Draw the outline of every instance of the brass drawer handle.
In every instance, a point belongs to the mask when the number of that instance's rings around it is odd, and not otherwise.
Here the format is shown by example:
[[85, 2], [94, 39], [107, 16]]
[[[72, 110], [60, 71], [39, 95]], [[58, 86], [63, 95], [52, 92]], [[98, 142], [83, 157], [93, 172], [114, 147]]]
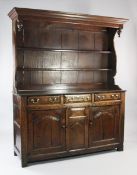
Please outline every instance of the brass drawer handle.
[[119, 95], [117, 94], [113, 94], [110, 96], [114, 99], [115, 98], [119, 98]]
[[100, 95], [102, 96], [98, 95], [97, 98], [99, 100], [104, 100], [105, 99], [105, 95]]
[[98, 99], [101, 99], [101, 96], [97, 96]]
[[50, 97], [49, 100], [49, 102], [53, 102], [53, 98]]
[[103, 94], [102, 99], [105, 99], [105, 96]]
[[52, 103], [58, 102], [59, 99], [56, 97], [49, 97], [49, 102]]
[[30, 101], [34, 104], [38, 103], [40, 99], [38, 98], [32, 98]]
[[113, 98], [116, 96], [113, 94], [110, 96]]

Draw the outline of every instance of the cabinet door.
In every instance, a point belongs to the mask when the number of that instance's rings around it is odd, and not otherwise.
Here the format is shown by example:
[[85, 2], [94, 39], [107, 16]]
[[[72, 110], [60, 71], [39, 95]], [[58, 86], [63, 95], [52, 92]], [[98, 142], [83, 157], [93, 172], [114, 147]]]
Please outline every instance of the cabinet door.
[[79, 108], [72, 108], [74, 107], [67, 109], [67, 146], [68, 150], [70, 150], [85, 149], [88, 145], [88, 112], [87, 108], [83, 107]]
[[28, 135], [29, 135], [28, 139], [28, 143], [29, 153], [32, 154], [49, 153], [56, 152], [60, 151], [65, 150], [65, 111], [63, 110], [57, 109], [59, 110], [55, 110], [51, 109], [53, 110], [35, 111], [30, 111], [28, 115]]
[[120, 116], [120, 110], [119, 105], [114, 105], [116, 106], [110, 106], [94, 107], [90, 108], [90, 113], [89, 130], [89, 145], [90, 147], [93, 146], [106, 145], [104, 144], [118, 143], [119, 141], [119, 134]]

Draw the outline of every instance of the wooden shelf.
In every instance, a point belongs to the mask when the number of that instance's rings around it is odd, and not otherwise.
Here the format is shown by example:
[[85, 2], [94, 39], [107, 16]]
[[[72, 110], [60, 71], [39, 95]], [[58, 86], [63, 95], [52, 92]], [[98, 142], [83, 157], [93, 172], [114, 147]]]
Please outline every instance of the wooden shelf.
[[112, 71], [112, 69], [99, 69], [85, 68], [17, 68], [17, 71]]
[[110, 52], [112, 51], [106, 51], [108, 50], [104, 51], [106, 50], [88, 50], [80, 49], [82, 50], [70, 49], [60, 49], [46, 48], [42, 48], [28, 47], [17, 47], [18, 50], [28, 50], [41, 51], [45, 51], [60, 52], [78, 52], [93, 53], [108, 54], [112, 53]]

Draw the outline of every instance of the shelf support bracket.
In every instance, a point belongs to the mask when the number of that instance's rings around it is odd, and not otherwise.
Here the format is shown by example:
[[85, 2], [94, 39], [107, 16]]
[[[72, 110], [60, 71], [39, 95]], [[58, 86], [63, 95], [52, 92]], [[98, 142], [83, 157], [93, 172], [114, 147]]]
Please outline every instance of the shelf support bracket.
[[19, 32], [22, 31], [23, 27], [23, 23], [21, 21], [17, 20], [17, 28]]
[[117, 30], [118, 37], [120, 37], [122, 30], [122, 28], [120, 26]]

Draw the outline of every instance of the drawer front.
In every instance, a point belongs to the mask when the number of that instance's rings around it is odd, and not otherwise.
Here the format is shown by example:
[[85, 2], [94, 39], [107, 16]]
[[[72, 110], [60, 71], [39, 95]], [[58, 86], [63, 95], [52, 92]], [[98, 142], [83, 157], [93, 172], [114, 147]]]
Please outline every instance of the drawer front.
[[61, 97], [59, 96], [30, 96], [32, 97], [28, 97], [28, 105], [37, 105], [52, 104], [60, 104], [61, 102]]
[[64, 98], [64, 102], [65, 104], [70, 103], [85, 103], [83, 102], [87, 103], [85, 102], [91, 102], [91, 95], [89, 94], [85, 94], [83, 95], [65, 95]]
[[120, 93], [99, 93], [94, 95], [94, 99], [95, 101], [99, 101], [112, 100], [120, 100]]

